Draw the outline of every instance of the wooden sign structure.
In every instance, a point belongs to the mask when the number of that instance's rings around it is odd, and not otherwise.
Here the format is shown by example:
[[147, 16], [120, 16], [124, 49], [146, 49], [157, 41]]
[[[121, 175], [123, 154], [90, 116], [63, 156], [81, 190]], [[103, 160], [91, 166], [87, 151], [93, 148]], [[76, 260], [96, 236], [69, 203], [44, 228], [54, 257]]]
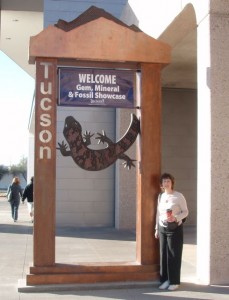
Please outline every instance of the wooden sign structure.
[[[161, 69], [170, 63], [170, 54], [171, 50], [168, 45], [158, 41], [147, 35], [134, 26], [128, 26], [105, 11], [95, 7], [91, 7], [72, 22], [59, 21], [56, 25], [48, 27], [36, 36], [31, 37], [29, 52], [30, 63], [36, 63], [36, 93], [35, 116], [35, 182], [34, 186], [35, 208], [34, 231], [34, 260], [26, 279], [26, 285], [59, 284], [154, 280], [158, 278], [159, 265], [158, 260], [158, 244], [154, 237], [154, 224], [156, 209], [155, 199], [158, 192], [161, 166], [161, 85], [160, 81]], [[57, 66], [91, 67], [106, 68], [123, 68], [141, 71], [141, 114], [139, 115], [141, 123], [141, 145], [140, 170], [137, 175], [137, 205], [136, 238], [137, 250], [136, 261], [131, 263], [92, 263], [83, 265], [69, 264], [56, 264], [55, 259], [55, 210], [56, 158], [56, 117], [57, 95]]]

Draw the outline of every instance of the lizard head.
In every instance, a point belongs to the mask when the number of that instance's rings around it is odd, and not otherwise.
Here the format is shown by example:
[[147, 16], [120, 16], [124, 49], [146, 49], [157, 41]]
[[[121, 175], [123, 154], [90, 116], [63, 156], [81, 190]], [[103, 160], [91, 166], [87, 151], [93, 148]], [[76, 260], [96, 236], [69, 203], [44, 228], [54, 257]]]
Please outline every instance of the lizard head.
[[67, 139], [67, 138], [71, 132], [71, 134], [74, 133], [81, 134], [82, 132], [82, 128], [79, 122], [75, 120], [75, 118], [71, 116], [67, 116], [69, 117], [66, 117], [65, 122], [63, 133], [66, 139]]

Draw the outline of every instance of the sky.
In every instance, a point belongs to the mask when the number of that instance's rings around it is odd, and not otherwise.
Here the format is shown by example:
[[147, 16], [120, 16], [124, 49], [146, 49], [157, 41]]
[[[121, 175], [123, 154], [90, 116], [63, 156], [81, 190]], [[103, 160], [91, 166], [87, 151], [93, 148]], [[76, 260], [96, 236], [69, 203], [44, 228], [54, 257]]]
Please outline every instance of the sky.
[[35, 84], [34, 79], [2, 52], [0, 50], [0, 138], [1, 142], [0, 151], [0, 165], [8, 166], [19, 163], [22, 157], [28, 157], [28, 127], [30, 112], [34, 91]]

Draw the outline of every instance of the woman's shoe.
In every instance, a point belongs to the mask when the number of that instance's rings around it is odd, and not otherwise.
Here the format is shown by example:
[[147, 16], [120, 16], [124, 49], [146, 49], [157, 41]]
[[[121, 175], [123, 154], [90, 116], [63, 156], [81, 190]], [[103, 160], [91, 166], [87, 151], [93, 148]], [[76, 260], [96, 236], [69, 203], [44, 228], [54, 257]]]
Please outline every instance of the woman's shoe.
[[159, 286], [160, 287], [158, 288], [163, 290], [168, 288], [169, 286], [169, 281], [168, 280], [166, 281]]
[[172, 285], [169, 285], [168, 290], [173, 291], [179, 288], [179, 285], [174, 285], [176, 284]]

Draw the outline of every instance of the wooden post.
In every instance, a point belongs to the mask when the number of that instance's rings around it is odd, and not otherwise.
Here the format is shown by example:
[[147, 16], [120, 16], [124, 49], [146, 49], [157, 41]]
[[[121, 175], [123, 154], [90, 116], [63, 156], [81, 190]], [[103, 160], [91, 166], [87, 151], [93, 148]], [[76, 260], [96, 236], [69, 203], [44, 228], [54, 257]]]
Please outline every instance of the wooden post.
[[158, 243], [154, 236], [156, 208], [156, 200], [159, 189], [159, 179], [161, 168], [161, 91], [160, 78], [161, 64], [142, 64], [141, 71], [142, 71], [141, 78], [141, 142], [140, 149], [141, 147], [140, 168], [138, 178], [137, 209], [137, 261], [143, 265], [149, 265], [158, 264]]
[[34, 266], [51, 266], [55, 264], [55, 204], [56, 182], [56, 75], [56, 70], [57, 68], [55, 59], [37, 58], [36, 61], [36, 87], [35, 110], [35, 161], [34, 184]]

